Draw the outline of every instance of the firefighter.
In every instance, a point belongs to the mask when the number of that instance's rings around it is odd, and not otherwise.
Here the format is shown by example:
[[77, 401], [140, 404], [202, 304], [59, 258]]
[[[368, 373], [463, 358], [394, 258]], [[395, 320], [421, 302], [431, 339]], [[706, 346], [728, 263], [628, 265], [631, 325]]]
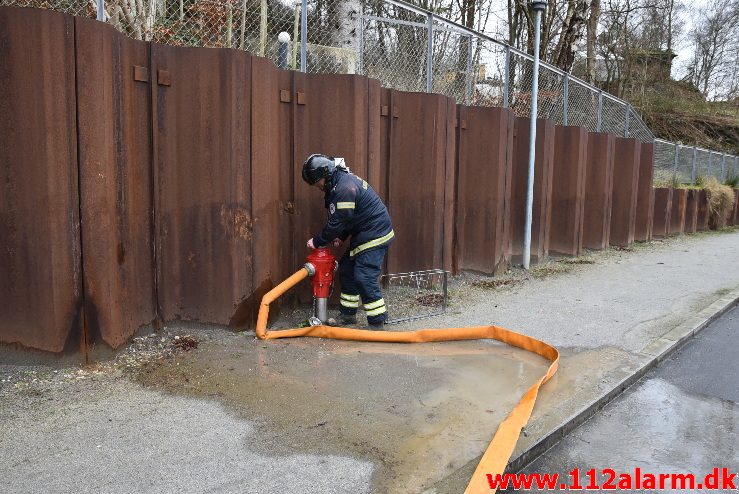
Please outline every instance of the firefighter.
[[332, 245], [336, 248], [351, 235], [349, 247], [339, 263], [339, 276], [342, 287], [340, 302], [341, 325], [357, 324], [356, 312], [362, 302], [370, 329], [382, 330], [388, 314], [379, 284], [381, 269], [388, 247], [395, 237], [390, 217], [386, 207], [379, 197], [366, 181], [350, 172], [342, 158], [335, 158], [313, 153], [303, 164], [302, 175], [305, 182], [318, 188], [324, 192], [325, 206], [328, 210], [328, 220], [321, 232], [307, 241], [307, 247], [312, 249]]

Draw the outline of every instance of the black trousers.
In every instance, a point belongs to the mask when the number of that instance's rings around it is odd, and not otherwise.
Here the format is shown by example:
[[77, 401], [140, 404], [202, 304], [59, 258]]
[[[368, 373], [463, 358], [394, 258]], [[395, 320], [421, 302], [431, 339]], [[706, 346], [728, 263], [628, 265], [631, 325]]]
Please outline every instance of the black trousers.
[[366, 312], [368, 323], [373, 324], [386, 321], [388, 316], [387, 309], [380, 289], [379, 280], [384, 259], [387, 252], [387, 246], [360, 253], [352, 259], [347, 252], [339, 261], [339, 276], [342, 287], [340, 313], [347, 315], [355, 315], [360, 304], [360, 298]]

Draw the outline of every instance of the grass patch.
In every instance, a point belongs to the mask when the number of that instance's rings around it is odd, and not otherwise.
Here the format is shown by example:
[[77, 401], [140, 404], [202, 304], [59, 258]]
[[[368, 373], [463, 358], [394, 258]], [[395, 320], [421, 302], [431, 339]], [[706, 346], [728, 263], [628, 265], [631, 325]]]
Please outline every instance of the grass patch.
[[584, 258], [577, 258], [573, 259], [565, 259], [560, 261], [561, 263], [569, 265], [586, 265], [595, 264], [597, 263], [593, 260]]
[[724, 185], [728, 186], [733, 189], [735, 189], [739, 188], [739, 175], [729, 175], [724, 181]]
[[519, 284], [523, 281], [521, 279], [509, 278], [503, 279], [490, 279], [480, 280], [472, 283], [472, 286], [484, 289], [496, 289], [504, 287], [511, 287], [515, 285]]
[[566, 264], [559, 262], [554, 263], [548, 263], [536, 266], [530, 269], [530, 275], [534, 278], [545, 278], [553, 275], [565, 273], [569, 272], [571, 269], [571, 264]]
[[709, 226], [714, 229], [721, 229], [725, 227], [729, 214], [734, 210], [734, 201], [735, 197], [733, 189], [726, 185], [719, 183], [715, 178], [711, 178], [705, 185], [705, 189], [707, 193], [710, 218], [709, 219]]
[[714, 292], [717, 295], [721, 297], [729, 294], [734, 290], [730, 288], [721, 288], [723, 289], [719, 289]]

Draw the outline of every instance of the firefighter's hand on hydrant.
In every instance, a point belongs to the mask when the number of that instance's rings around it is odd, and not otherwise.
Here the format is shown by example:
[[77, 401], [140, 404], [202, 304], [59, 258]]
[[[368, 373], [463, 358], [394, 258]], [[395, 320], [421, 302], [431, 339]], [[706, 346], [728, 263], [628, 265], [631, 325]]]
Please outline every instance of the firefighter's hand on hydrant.
[[307, 242], [307, 247], [310, 249], [315, 249], [314, 243], [313, 242], [313, 238], [309, 238]]

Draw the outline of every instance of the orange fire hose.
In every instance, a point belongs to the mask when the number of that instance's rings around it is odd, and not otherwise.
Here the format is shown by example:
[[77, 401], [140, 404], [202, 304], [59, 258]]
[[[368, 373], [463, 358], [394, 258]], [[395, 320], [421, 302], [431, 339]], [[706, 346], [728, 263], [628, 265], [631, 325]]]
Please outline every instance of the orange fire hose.
[[391, 331], [376, 331], [324, 326], [316, 326], [304, 328], [272, 331], [266, 329], [270, 304], [297, 283], [309, 276], [308, 270], [302, 268], [265, 295], [262, 300], [257, 321], [256, 334], [259, 339], [271, 339], [295, 337], [312, 337], [342, 340], [403, 343], [415, 343], [481, 339], [493, 339], [538, 354], [551, 362], [546, 374], [529, 388], [499, 427], [479, 463], [465, 490], [465, 494], [475, 494], [490, 493], [490, 486], [486, 475], [490, 474], [495, 478], [496, 474], [502, 474], [512, 454], [522, 429], [527, 423], [531, 415], [540, 387], [554, 375], [558, 367], [559, 353], [557, 349], [548, 344], [533, 338], [496, 326], [482, 326], [461, 328], [429, 329], [405, 332]]

